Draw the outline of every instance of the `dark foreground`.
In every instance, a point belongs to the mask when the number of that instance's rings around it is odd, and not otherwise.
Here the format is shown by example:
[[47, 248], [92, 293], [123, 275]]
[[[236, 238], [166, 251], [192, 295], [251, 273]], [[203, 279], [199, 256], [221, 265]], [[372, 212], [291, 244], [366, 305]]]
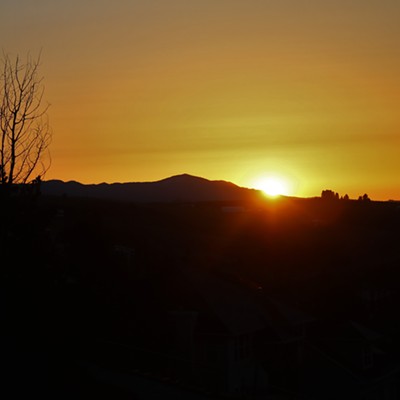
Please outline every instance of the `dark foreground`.
[[15, 200], [3, 202], [1, 283], [2, 324], [1, 337], [2, 389], [10, 399], [32, 396], [62, 399], [96, 398], [125, 399], [397, 399], [400, 395], [399, 254], [400, 209], [398, 203], [324, 199], [283, 199], [273, 202], [258, 200], [237, 203], [215, 202], [191, 203], [137, 204], [74, 198], [42, 196], [31, 201]]

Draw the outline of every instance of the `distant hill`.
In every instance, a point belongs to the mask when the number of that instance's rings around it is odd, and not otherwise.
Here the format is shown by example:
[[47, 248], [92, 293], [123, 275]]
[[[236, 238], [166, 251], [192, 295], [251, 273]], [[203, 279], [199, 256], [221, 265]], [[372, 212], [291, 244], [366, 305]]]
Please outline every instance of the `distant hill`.
[[108, 199], [135, 202], [173, 202], [240, 201], [248, 199], [260, 192], [256, 190], [240, 187], [230, 182], [222, 181], [213, 181], [198, 177], [186, 174], [182, 174], [153, 182], [138, 182], [118, 183], [84, 184], [74, 181], [65, 182], [60, 180], [51, 180], [42, 182], [41, 190], [44, 195], [60, 196], [65, 195], [75, 197], [86, 197]]

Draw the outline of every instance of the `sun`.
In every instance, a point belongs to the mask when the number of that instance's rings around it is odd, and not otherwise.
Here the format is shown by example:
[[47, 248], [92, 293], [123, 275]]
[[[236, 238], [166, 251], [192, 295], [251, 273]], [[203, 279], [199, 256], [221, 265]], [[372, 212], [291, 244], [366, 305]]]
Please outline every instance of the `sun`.
[[269, 197], [276, 197], [282, 195], [290, 195], [290, 188], [288, 182], [284, 178], [278, 177], [263, 177], [255, 180], [253, 184], [253, 188], [260, 190]]

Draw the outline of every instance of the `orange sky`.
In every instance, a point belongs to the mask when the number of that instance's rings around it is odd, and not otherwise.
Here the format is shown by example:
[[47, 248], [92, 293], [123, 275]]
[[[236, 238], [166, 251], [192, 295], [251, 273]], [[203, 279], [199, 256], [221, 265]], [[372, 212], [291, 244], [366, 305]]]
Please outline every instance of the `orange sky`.
[[2, 0], [0, 7], [0, 34], [3, 50], [11, 54], [42, 51], [42, 72], [45, 78], [46, 98], [51, 104], [49, 114], [54, 136], [51, 147], [52, 165], [46, 177], [90, 183], [158, 180], [175, 174], [188, 173], [211, 179], [229, 180], [242, 186], [250, 186], [255, 178], [277, 174], [290, 181], [293, 195], [318, 196], [324, 188], [355, 197], [367, 192], [373, 200], [400, 199], [400, 3], [396, 0], [338, 0], [330, 2], [319, 0], [91, 0]]

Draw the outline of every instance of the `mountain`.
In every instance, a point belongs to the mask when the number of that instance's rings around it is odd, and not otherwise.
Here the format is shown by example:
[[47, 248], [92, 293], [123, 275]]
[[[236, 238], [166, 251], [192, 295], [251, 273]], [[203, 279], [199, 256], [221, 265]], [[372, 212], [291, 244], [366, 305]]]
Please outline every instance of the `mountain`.
[[65, 182], [60, 180], [51, 180], [42, 182], [41, 192], [45, 195], [58, 196], [65, 195], [75, 197], [86, 197], [108, 199], [123, 201], [138, 202], [178, 202], [233, 201], [240, 201], [248, 199], [258, 193], [257, 190], [240, 187], [232, 183], [224, 181], [212, 181], [207, 179], [185, 174], [170, 177], [159, 181], [151, 182], [108, 183], [94, 184], [84, 184], [74, 181]]

